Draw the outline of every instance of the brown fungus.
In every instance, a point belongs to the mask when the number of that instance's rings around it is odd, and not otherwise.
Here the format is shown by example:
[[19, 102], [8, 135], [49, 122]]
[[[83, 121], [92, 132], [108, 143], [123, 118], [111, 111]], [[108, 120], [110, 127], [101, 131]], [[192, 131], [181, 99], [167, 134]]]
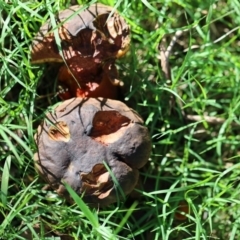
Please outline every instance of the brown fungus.
[[59, 85], [65, 89], [65, 93], [59, 96], [64, 100], [73, 97], [95, 97], [116, 98], [118, 86], [123, 83], [117, 79], [118, 75], [115, 65], [115, 60], [120, 57], [124, 56], [128, 49], [130, 44], [130, 29], [124, 18], [120, 16], [118, 12], [113, 8], [99, 3], [95, 3], [86, 8], [80, 5], [76, 5], [59, 12], [55, 17], [58, 34], [60, 41], [62, 54], [60, 54], [55, 38], [54, 29], [50, 20], [43, 24], [33, 41], [31, 53], [31, 63], [36, 64], [50, 62], [58, 62], [62, 63], [58, 77]]
[[[38, 151], [34, 156], [36, 168], [41, 176], [56, 190], [58, 194], [67, 198], [69, 197], [63, 183], [69, 184], [79, 195], [83, 195], [83, 199], [88, 203], [104, 205], [117, 201], [117, 185], [121, 188], [124, 194], [129, 194], [134, 188], [138, 180], [139, 174], [138, 169], [142, 167], [148, 160], [151, 148], [151, 144], [149, 134], [147, 128], [143, 125], [143, 121], [135, 111], [129, 108], [123, 103], [119, 101], [100, 98], [75, 98], [63, 102], [50, 113], [48, 113], [45, 120], [39, 128], [35, 136], [35, 140], [38, 147]], [[115, 185], [112, 175], [119, 184]]]
[[[80, 56], [84, 58], [91, 57], [98, 61], [102, 61], [111, 58], [118, 58], [124, 55], [129, 48], [130, 40], [130, 28], [126, 22], [118, 13], [118, 12], [111, 7], [99, 3], [95, 3], [84, 9], [84, 7], [80, 5], [71, 6], [70, 8], [60, 11], [56, 16], [55, 20], [58, 27], [58, 33], [60, 40], [64, 59], [68, 60], [76, 56]], [[63, 62], [62, 56], [59, 54], [52, 26], [49, 19], [45, 24], [43, 24], [33, 41], [31, 59], [32, 63], [57, 62]]]

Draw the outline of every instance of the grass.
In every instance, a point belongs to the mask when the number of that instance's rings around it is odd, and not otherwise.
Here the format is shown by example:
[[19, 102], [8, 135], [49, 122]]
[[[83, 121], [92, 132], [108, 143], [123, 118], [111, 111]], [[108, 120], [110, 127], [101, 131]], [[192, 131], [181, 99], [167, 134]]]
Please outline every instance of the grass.
[[[89, 209], [79, 196], [69, 189], [76, 203], [72, 207], [50, 190], [42, 190], [44, 184], [35, 172], [32, 158], [36, 148], [33, 136], [47, 109], [59, 101], [55, 93], [55, 85], [56, 73], [50, 65], [35, 66], [30, 64], [30, 49], [31, 41], [41, 25], [56, 12], [69, 6], [69, 1], [58, 0], [34, 1], [0, 1], [0, 90], [0, 166], [1, 170], [0, 231], [0, 238], [5, 239], [152, 239], [174, 240], [191, 239], [240, 239], [240, 170], [239, 155], [240, 139], [239, 135], [240, 121], [240, 70], [239, 55], [240, 33], [240, 4], [238, 0], [200, 1], [167, 0], [155, 1], [115, 1], [111, 0], [99, 1], [116, 6], [132, 27], [132, 44], [128, 55], [117, 63], [120, 75], [125, 84], [124, 91], [125, 102], [139, 112], [144, 119], [152, 138], [152, 153], [148, 163], [141, 171], [142, 186], [134, 192], [137, 197], [129, 196], [126, 201], [100, 209]], [[179, 29], [183, 32], [173, 47], [169, 60], [172, 79], [165, 79], [161, 66], [159, 44], [164, 38], [167, 47]], [[179, 205], [186, 205], [180, 209]]]

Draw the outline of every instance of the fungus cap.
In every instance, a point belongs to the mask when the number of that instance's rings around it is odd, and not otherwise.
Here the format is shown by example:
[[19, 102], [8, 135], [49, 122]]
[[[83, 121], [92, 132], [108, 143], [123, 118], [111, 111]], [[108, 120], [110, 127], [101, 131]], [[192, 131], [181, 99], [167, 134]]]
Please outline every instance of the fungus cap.
[[[63, 56], [66, 61], [76, 56], [87, 57], [93, 57], [102, 60], [110, 58], [117, 58], [123, 56], [128, 50], [130, 42], [130, 28], [124, 19], [111, 7], [99, 3], [95, 3], [86, 8], [80, 5], [71, 6], [71, 7], [58, 13], [56, 17], [56, 25], [58, 28], [58, 34], [60, 39]], [[62, 56], [59, 52], [55, 39], [51, 22], [49, 20], [44, 24], [43, 24], [33, 41], [31, 53], [31, 63], [57, 62], [63, 62]]]
[[59, 93], [59, 97], [64, 100], [75, 97], [101, 97], [106, 98], [117, 99], [119, 94], [119, 87], [123, 85], [122, 81], [118, 80], [118, 71], [114, 63], [110, 62], [107, 62], [103, 65], [99, 66], [91, 64], [92, 63], [91, 58], [89, 62], [86, 58], [85, 63], [79, 62], [79, 58], [73, 58], [68, 68], [65, 64], [60, 68], [58, 76], [58, 83], [60, 88], [66, 90], [62, 92], [64, 93]]
[[69, 196], [63, 184], [64, 182], [68, 184], [80, 195], [84, 194], [83, 198], [87, 203], [105, 205], [117, 201], [118, 184], [124, 194], [129, 194], [134, 188], [138, 180], [139, 174], [138, 169], [142, 167], [148, 160], [151, 149], [151, 144], [149, 134], [147, 128], [143, 125], [143, 121], [139, 115], [133, 110], [129, 108], [123, 103], [119, 101], [100, 98], [75, 98], [63, 102], [50, 113], [47, 114], [43, 124], [39, 126], [35, 139], [38, 149], [34, 156], [36, 168], [40, 175], [56, 190], [58, 194], [69, 199]]

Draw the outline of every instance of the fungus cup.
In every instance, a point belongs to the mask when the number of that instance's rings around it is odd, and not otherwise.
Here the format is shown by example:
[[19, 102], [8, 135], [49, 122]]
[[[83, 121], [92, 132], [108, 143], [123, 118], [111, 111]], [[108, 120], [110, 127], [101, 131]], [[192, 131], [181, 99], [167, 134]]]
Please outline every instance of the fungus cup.
[[121, 195], [118, 194], [118, 189], [125, 194], [129, 194], [134, 188], [138, 180], [139, 174], [138, 169], [145, 165], [149, 157], [151, 149], [151, 144], [149, 134], [147, 128], [143, 125], [143, 121], [139, 115], [133, 110], [129, 108], [123, 103], [119, 101], [101, 98], [74, 98], [63, 102], [51, 112], [48, 113], [43, 123], [38, 128], [35, 140], [38, 147], [38, 152], [34, 154], [35, 165], [38, 172], [50, 185], [59, 195], [63, 196], [69, 200], [69, 195], [63, 184], [66, 183], [72, 187], [79, 195], [83, 195], [83, 199], [86, 203], [103, 206], [117, 201]]
[[[56, 17], [56, 22], [58, 29], [58, 33], [61, 44], [61, 48], [62, 54], [60, 54], [57, 45], [50, 20], [43, 24], [38, 33], [33, 40], [31, 54], [31, 63], [36, 64], [50, 62], [58, 62], [63, 63], [58, 76], [60, 83], [68, 89], [70, 94], [59, 96], [64, 100], [69, 97], [82, 96], [95, 97], [114, 98], [117, 96], [112, 93], [117, 91], [118, 86], [121, 85], [121, 81], [116, 81], [117, 74], [114, 65], [117, 58], [124, 56], [128, 49], [130, 44], [130, 28], [124, 19], [111, 7], [98, 3], [85, 8], [79, 5], [73, 6], [68, 9], [59, 12]], [[103, 90], [107, 80], [110, 91]], [[76, 82], [72, 85], [70, 84]], [[90, 87], [92, 85], [95, 87]]]

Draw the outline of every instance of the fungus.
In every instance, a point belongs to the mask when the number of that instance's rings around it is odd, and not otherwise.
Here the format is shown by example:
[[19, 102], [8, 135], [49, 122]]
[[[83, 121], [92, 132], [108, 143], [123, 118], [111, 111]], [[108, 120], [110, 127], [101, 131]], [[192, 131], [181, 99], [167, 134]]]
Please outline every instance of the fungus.
[[121, 86], [121, 81], [117, 80], [117, 71], [115, 65], [115, 60], [120, 57], [124, 56], [128, 49], [130, 44], [130, 28], [124, 19], [111, 7], [96, 3], [85, 9], [79, 5], [73, 6], [65, 10], [59, 12], [56, 17], [56, 22], [58, 29], [58, 33], [61, 45], [61, 55], [60, 53], [55, 38], [50, 20], [43, 24], [38, 33], [33, 40], [31, 54], [31, 63], [36, 64], [51, 62], [58, 62], [63, 63], [58, 75], [59, 83], [68, 89], [70, 89], [69, 93], [60, 95], [63, 100], [67, 98], [80, 96], [112, 98], [116, 98], [118, 86]]
[[[66, 100], [73, 97], [101, 97], [114, 99], [117, 98], [119, 90], [117, 86], [122, 86], [122, 82], [118, 80], [118, 72], [114, 64], [107, 63], [103, 66], [99, 66], [92, 64], [87, 64], [88, 62], [86, 59], [84, 65], [77, 59], [72, 58], [69, 68], [65, 64], [60, 68], [59, 72], [58, 79], [59, 86], [63, 87], [63, 89], [68, 89], [62, 95], [60, 92], [59, 96], [62, 100]], [[67, 91], [67, 96], [65, 95]]]
[[79, 195], [83, 195], [84, 202], [91, 204], [107, 205], [118, 200], [118, 188], [119, 186], [125, 195], [131, 193], [137, 183], [139, 175], [139, 170], [148, 160], [151, 148], [151, 144], [149, 134], [147, 128], [143, 125], [143, 121], [139, 115], [133, 110], [129, 108], [123, 103], [119, 101], [101, 98], [74, 98], [65, 101], [46, 115], [44, 122], [39, 127], [35, 139], [38, 149], [34, 156], [35, 164], [36, 168], [39, 173], [59, 195], [70, 198], [63, 184], [67, 182]]

